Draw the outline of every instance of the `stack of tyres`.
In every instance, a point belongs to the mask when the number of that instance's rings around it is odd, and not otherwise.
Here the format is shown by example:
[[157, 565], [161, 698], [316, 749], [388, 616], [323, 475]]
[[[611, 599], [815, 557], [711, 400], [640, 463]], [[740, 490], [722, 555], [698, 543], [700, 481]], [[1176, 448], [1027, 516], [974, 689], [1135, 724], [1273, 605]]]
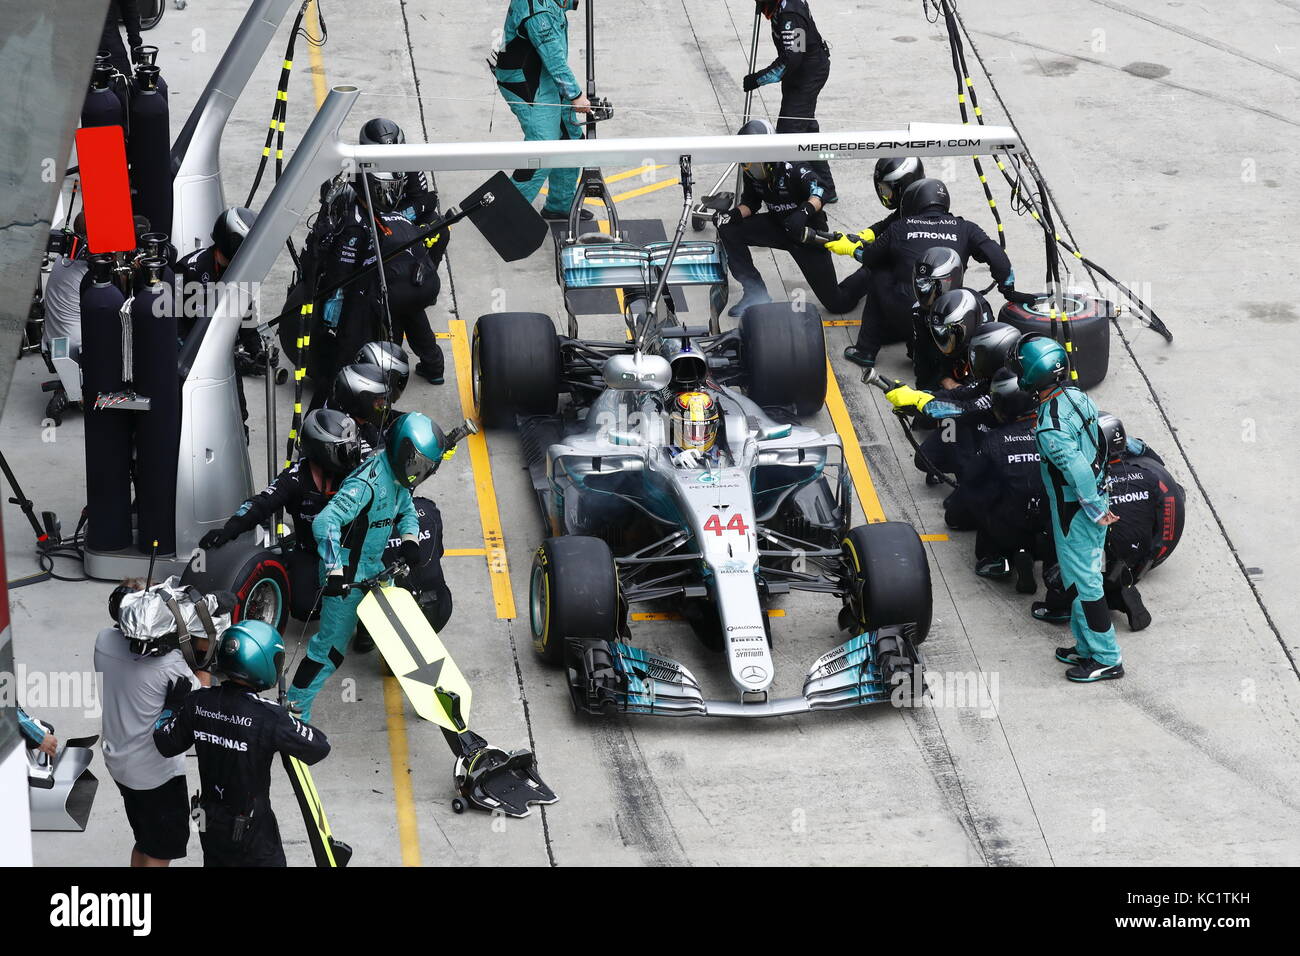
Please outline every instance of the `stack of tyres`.
[[177, 343], [176, 292], [173, 277], [164, 259], [146, 259], [142, 266], [147, 280], [134, 296], [131, 309], [134, 387], [137, 393], [150, 399], [149, 411], [117, 413], [133, 421], [136, 464], [136, 495], [138, 510], [137, 548], [148, 554], [156, 541], [159, 554], [175, 553], [175, 511], [177, 462], [179, 458], [181, 401]]
[[1115, 315], [1113, 303], [1076, 292], [1063, 293], [1064, 316], [1058, 314], [1053, 322], [1050, 297], [1042, 296], [1031, 304], [1006, 303], [999, 312], [998, 321], [1009, 324], [1026, 333], [1033, 332], [1053, 337], [1070, 349], [1071, 366], [1079, 377], [1072, 384], [1086, 390], [1101, 382], [1108, 372], [1111, 322]]
[[137, 67], [131, 88], [127, 152], [135, 213], [145, 217], [153, 230], [166, 231], [170, 229], [173, 208], [170, 151], [169, 113], [166, 94], [159, 87], [159, 67], [145, 63]]
[[120, 391], [124, 385], [122, 374], [122, 327], [120, 312], [126, 298], [113, 280], [113, 262], [111, 254], [91, 257], [89, 269], [81, 284], [82, 346], [81, 358], [85, 415], [84, 427], [87, 483], [87, 548], [99, 552], [120, 551], [132, 545], [130, 453], [132, 424], [130, 415], [119, 411], [95, 409], [94, 400], [99, 394]]

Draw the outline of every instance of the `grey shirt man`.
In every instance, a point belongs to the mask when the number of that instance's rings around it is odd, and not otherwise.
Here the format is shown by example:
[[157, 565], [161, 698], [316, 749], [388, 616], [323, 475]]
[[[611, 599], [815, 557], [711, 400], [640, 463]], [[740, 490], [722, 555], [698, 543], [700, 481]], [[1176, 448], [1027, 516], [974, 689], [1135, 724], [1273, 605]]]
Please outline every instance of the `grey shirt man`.
[[118, 784], [133, 790], [152, 790], [185, 773], [184, 754], [168, 758], [158, 752], [153, 739], [154, 726], [161, 712], [169, 683], [176, 678], [188, 678], [196, 688], [199, 683], [178, 649], [159, 656], [133, 654], [129, 643], [117, 627], [103, 629], [97, 636], [94, 655], [96, 671], [103, 675], [102, 702], [102, 747], [108, 772]]

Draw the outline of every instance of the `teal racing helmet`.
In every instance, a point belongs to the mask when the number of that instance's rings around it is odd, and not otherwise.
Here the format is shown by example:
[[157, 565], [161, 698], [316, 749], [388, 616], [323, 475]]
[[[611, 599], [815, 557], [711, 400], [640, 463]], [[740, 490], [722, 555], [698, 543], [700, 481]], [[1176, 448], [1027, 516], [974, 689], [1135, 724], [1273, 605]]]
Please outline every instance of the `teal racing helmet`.
[[407, 413], [391, 425], [387, 432], [385, 447], [389, 463], [398, 482], [409, 490], [413, 489], [437, 470], [447, 450], [446, 437], [441, 428], [425, 415], [418, 413]]
[[1021, 338], [1012, 355], [1012, 366], [1018, 375], [1020, 387], [1027, 391], [1035, 391], [1063, 383], [1069, 378], [1070, 370], [1068, 355], [1063, 345], [1054, 339], [1038, 333], [1028, 333]]
[[263, 691], [277, 684], [284, 662], [284, 644], [281, 636], [275, 628], [263, 621], [244, 620], [228, 628], [220, 639], [215, 661], [215, 669], [232, 679], [248, 685], [256, 691]]

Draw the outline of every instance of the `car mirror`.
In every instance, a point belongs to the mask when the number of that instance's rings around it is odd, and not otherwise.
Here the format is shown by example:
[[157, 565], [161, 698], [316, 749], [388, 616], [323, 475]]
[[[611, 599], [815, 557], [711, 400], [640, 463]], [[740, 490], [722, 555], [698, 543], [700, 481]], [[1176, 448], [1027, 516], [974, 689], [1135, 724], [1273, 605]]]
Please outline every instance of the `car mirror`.
[[670, 363], [661, 356], [636, 353], [615, 355], [607, 359], [603, 367], [603, 379], [608, 388], [620, 390], [659, 390], [669, 386], [672, 376]]

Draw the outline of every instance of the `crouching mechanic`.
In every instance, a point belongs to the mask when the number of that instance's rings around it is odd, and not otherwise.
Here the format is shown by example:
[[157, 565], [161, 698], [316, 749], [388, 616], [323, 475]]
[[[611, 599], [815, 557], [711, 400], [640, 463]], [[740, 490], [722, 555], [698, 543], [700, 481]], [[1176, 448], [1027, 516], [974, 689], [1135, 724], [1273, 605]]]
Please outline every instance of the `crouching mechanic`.
[[320, 625], [296, 671], [288, 695], [289, 705], [309, 721], [314, 699], [330, 675], [342, 664], [344, 653], [357, 628], [357, 608], [364, 596], [364, 589], [346, 587], [379, 574], [384, 569], [383, 556], [391, 535], [400, 538], [399, 555], [409, 568], [417, 566], [420, 557], [418, 516], [410, 491], [437, 470], [447, 449], [442, 431], [425, 415], [411, 412], [398, 419], [387, 431], [383, 452], [374, 455], [344, 481], [339, 490], [312, 523], [321, 561], [322, 599]]
[[[839, 284], [832, 255], [818, 242], [806, 243], [809, 230], [825, 231], [827, 227], [824, 208], [825, 187], [818, 174], [809, 164], [781, 162], [743, 163], [743, 188], [737, 206], [717, 216], [718, 235], [725, 251], [730, 272], [742, 286], [743, 297], [728, 313], [739, 317], [750, 306], [772, 301], [750, 252], [753, 246], [783, 250], [791, 255], [814, 294], [829, 313], [843, 313], [854, 307], [865, 293], [870, 276], [860, 269]], [[745, 124], [737, 135], [764, 135], [774, 132], [768, 120], [756, 119]]]
[[1070, 665], [1065, 675], [1073, 682], [1090, 682], [1124, 677], [1123, 665], [1103, 587], [1103, 559], [1107, 528], [1120, 519], [1110, 508], [1106, 486], [1107, 454], [1096, 407], [1083, 391], [1064, 384], [1069, 378], [1068, 354], [1059, 341], [1037, 334], [1024, 335], [1016, 348], [1015, 361], [1021, 388], [1037, 396], [1038, 406], [1035, 434], [1043, 481], [1050, 508], [1050, 520], [1063, 589], [1071, 600], [1070, 626], [1076, 646], [1057, 648], [1057, 660]]
[[[1111, 508], [1119, 517], [1119, 521], [1109, 527], [1105, 547], [1106, 569], [1104, 584], [1108, 607], [1125, 614], [1130, 630], [1138, 631], [1150, 626], [1151, 617], [1136, 586], [1146, 572], [1166, 558], [1176, 545], [1180, 535], [1185, 492], [1165, 469], [1161, 457], [1141, 440], [1128, 436], [1121, 419], [1103, 412], [1098, 420], [1106, 440]], [[1066, 593], [1050, 586], [1044, 601], [1035, 603], [1033, 612], [1040, 620], [1063, 621], [1068, 616], [1069, 605]]]
[[201, 785], [198, 801], [204, 867], [284, 867], [286, 863], [276, 818], [270, 803], [270, 766], [277, 753], [289, 754], [312, 766], [327, 756], [331, 748], [324, 733], [292, 716], [284, 707], [257, 695], [277, 684], [284, 659], [284, 644], [278, 632], [263, 621], [243, 621], [227, 629], [219, 640], [214, 669], [226, 679], [220, 685], [191, 692], [191, 683], [183, 677], [172, 682], [153, 735], [156, 748], [165, 757], [178, 757], [192, 746], [196, 747]]
[[1017, 592], [1032, 593], [1036, 590], [1033, 567], [1043, 526], [1042, 516], [1043, 482], [1034, 433], [1037, 409], [1032, 397], [1020, 389], [1015, 373], [1005, 368], [997, 370], [989, 386], [992, 410], [998, 424], [981, 434], [976, 451], [957, 488], [944, 502], [946, 525], [955, 530], [976, 529], [976, 574], [982, 577], [1002, 579], [1011, 575], [1014, 566]]

